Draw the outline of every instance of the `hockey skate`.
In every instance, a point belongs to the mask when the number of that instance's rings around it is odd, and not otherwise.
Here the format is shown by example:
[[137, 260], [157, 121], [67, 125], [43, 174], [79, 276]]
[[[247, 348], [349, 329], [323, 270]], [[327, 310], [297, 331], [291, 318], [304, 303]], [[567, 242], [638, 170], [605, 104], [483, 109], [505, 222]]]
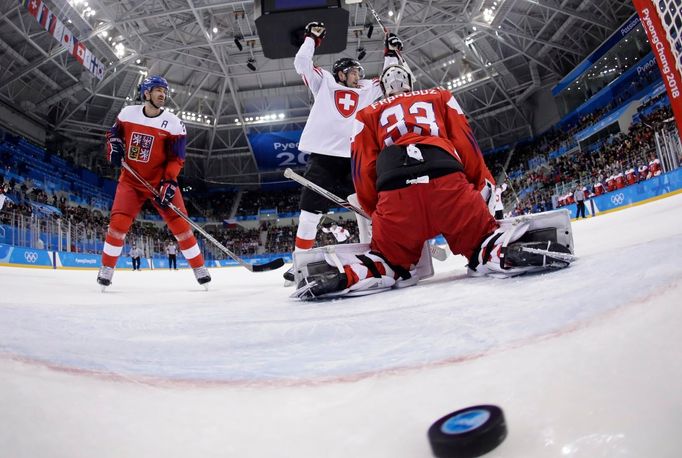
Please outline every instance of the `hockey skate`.
[[106, 266], [101, 266], [97, 278], [97, 283], [101, 285], [101, 291], [103, 292], [111, 283], [114, 271], [114, 268]]
[[345, 290], [347, 286], [347, 277], [345, 273], [341, 272], [335, 267], [330, 265], [321, 260], [316, 266], [308, 265], [312, 269], [314, 267], [322, 270], [321, 272], [307, 276], [301, 280], [293, 296], [303, 300], [312, 300], [322, 296], [329, 297], [332, 293]]
[[211, 277], [208, 270], [205, 266], [200, 266], [202, 267], [193, 268], [194, 275], [199, 284], [203, 286], [208, 291], [208, 286], [207, 284], [211, 281]]

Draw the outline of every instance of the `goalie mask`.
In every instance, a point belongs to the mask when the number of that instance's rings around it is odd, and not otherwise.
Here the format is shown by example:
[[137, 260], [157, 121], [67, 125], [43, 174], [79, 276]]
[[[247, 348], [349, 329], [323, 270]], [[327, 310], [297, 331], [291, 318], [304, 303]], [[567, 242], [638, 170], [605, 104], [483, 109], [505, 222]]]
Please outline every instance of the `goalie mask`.
[[382, 73], [380, 79], [380, 85], [385, 97], [388, 97], [399, 93], [412, 91], [413, 79], [411, 72], [401, 65], [389, 65]]

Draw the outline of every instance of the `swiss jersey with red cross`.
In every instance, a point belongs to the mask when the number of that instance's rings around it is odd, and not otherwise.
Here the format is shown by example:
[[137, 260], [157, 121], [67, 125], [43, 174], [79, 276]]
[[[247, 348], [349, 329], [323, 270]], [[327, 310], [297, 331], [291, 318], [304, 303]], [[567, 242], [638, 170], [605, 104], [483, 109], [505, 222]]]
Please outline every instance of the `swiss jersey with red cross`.
[[[299, 150], [306, 152], [341, 157], [350, 157], [350, 143], [353, 120], [357, 112], [383, 95], [378, 79], [368, 80], [364, 79], [359, 81], [359, 88], [351, 88], [337, 83], [331, 73], [314, 65], [312, 60], [314, 52], [314, 40], [307, 37], [296, 55], [294, 62], [296, 71], [300, 74], [315, 98], [312, 108], [300, 139]], [[396, 58], [386, 57], [384, 67], [398, 62]]]
[[[107, 134], [107, 138], [117, 137], [122, 140], [126, 151], [124, 160], [147, 181], [156, 187], [162, 179], [176, 180], [184, 164], [186, 140], [186, 129], [181, 120], [174, 114], [164, 110], [157, 116], [151, 117], [146, 115], [143, 109], [143, 105], [133, 105], [122, 108], [114, 125]], [[139, 182], [123, 169], [119, 180], [125, 180], [137, 186], [141, 186]]]
[[482, 153], [475, 139], [471, 128], [460, 106], [449, 91], [439, 87], [435, 88], [403, 93], [378, 101], [361, 110], [357, 115], [353, 130], [352, 157], [353, 178], [359, 201], [364, 209], [371, 214], [374, 210], [379, 197], [376, 188], [376, 161], [379, 154], [384, 148], [392, 145], [427, 144], [436, 146], [446, 151], [461, 162], [468, 180], [478, 190], [483, 188], [486, 179], [494, 183], [492, 176], [484, 162]]

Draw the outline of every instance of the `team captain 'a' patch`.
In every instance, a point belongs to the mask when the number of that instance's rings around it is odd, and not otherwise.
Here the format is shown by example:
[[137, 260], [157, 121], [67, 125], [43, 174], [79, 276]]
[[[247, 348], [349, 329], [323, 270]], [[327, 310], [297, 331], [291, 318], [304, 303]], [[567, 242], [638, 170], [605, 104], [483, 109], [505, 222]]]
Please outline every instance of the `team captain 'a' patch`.
[[334, 94], [334, 99], [336, 108], [343, 117], [347, 118], [354, 114], [357, 108], [359, 100], [359, 97], [357, 93], [352, 91], [346, 90], [336, 90]]
[[131, 141], [128, 150], [128, 159], [140, 162], [149, 162], [153, 145], [154, 139], [153, 135], [143, 134], [145, 133], [132, 132]]

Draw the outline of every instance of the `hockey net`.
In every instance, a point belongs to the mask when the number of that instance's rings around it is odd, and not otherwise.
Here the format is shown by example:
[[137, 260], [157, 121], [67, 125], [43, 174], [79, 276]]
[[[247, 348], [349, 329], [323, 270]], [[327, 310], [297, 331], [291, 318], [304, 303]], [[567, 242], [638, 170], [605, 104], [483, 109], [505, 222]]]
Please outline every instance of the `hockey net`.
[[680, 6], [680, 0], [633, 0], [652, 49], [654, 53], [665, 84], [679, 131], [682, 137], [682, 10]]

